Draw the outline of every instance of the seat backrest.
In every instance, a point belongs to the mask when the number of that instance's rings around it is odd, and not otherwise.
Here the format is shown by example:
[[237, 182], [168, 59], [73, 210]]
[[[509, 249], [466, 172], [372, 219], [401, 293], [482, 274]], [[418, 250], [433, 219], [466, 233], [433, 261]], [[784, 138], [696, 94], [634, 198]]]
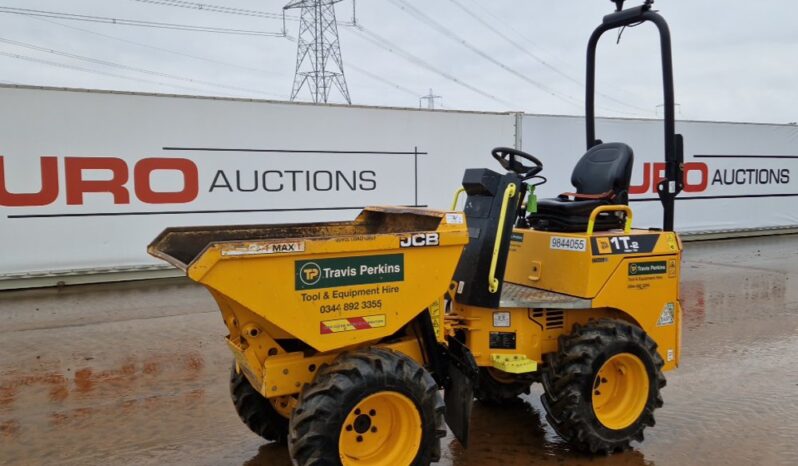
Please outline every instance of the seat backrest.
[[618, 203], [626, 203], [628, 199], [628, 193], [633, 165], [633, 149], [624, 143], [602, 143], [591, 148], [581, 158], [573, 170], [571, 181], [578, 194], [600, 194], [610, 191], [614, 191]]

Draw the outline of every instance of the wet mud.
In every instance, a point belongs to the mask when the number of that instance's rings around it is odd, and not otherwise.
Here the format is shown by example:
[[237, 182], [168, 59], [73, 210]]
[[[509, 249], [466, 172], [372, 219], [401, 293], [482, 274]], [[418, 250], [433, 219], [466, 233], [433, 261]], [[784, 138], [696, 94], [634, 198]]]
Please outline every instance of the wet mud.
[[[281, 466], [290, 464], [285, 447], [264, 442], [240, 422], [230, 402], [227, 384], [230, 357], [223, 341], [224, 328], [213, 301], [204, 289], [182, 280], [173, 280], [0, 293], [0, 464], [26, 465], [149, 464]], [[665, 406], [657, 412], [657, 426], [646, 431], [646, 440], [628, 452], [607, 457], [588, 457], [571, 451], [550, 429], [539, 401], [540, 386], [508, 408], [475, 404], [471, 446], [466, 450], [450, 436], [444, 439], [442, 465], [707, 465], [798, 465], [798, 236], [688, 243], [683, 268], [682, 296], [684, 311], [682, 368], [667, 374], [668, 384], [663, 391]]]

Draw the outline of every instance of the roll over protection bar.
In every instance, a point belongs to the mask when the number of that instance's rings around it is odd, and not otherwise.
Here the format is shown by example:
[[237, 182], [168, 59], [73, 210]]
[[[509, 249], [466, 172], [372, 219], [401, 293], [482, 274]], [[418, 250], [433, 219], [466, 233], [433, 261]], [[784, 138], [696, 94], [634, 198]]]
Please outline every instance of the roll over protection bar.
[[657, 27], [660, 38], [660, 51], [662, 64], [664, 107], [665, 167], [665, 179], [659, 182], [657, 186], [658, 195], [663, 206], [663, 230], [672, 231], [674, 227], [674, 214], [675, 198], [683, 190], [683, 137], [675, 132], [675, 99], [673, 75], [672, 52], [670, 30], [664, 18], [652, 9], [653, 0], [648, 0], [641, 6], [623, 9], [624, 0], [611, 0], [618, 6], [618, 10], [605, 16], [601, 25], [596, 28], [588, 41], [586, 75], [586, 126], [587, 150], [602, 142], [595, 137], [595, 90], [596, 50], [599, 39], [607, 31], [650, 21]]

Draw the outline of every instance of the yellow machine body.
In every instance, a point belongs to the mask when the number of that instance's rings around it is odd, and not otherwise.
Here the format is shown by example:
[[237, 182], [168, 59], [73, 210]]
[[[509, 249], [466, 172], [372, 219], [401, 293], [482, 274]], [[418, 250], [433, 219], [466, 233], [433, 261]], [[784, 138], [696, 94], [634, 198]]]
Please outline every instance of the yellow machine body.
[[[545, 182], [539, 159], [515, 148], [497, 147], [490, 153], [507, 172], [500, 174], [488, 169], [467, 169], [450, 211], [397, 207], [368, 207], [354, 221], [302, 224], [168, 228], [149, 245], [149, 253], [184, 270], [189, 278], [205, 286], [217, 302], [228, 331], [227, 344], [236, 360], [230, 377], [231, 396], [240, 417], [251, 430], [269, 441], [287, 440], [293, 464], [315, 464], [320, 459], [352, 466], [426, 464], [440, 460], [440, 439], [447, 429], [467, 447], [473, 399], [503, 402], [529, 392], [530, 383], [541, 382], [548, 423], [571, 447], [594, 454], [628, 450], [631, 441], [643, 441], [643, 429], [654, 424], [653, 411], [663, 405], [659, 390], [666, 385], [662, 372], [679, 367], [682, 313], [679, 296], [682, 244], [674, 231], [674, 200], [682, 189], [683, 139], [675, 131], [670, 37], [665, 20], [650, 9], [653, 2], [623, 10], [623, 0], [614, 0], [618, 11], [606, 17], [590, 38], [588, 50], [588, 98], [594, 94], [595, 49], [599, 36], [609, 30], [652, 20], [658, 27], [662, 44], [665, 109], [665, 176], [657, 185], [663, 209], [663, 231], [632, 229], [633, 213], [627, 204], [634, 153], [628, 145], [596, 140], [593, 100], [586, 98], [587, 152], [576, 165], [572, 179], [576, 193], [564, 193], [550, 203], [537, 202], [535, 188]], [[458, 210], [458, 196], [468, 194], [462, 211]]]
[[386, 346], [404, 353], [424, 365], [424, 358], [416, 338], [404, 334], [387, 342], [380, 341], [395, 334], [423, 311], [430, 310], [437, 340], [443, 341], [444, 307], [443, 298], [468, 237], [464, 214], [457, 212], [444, 212], [422, 209], [372, 207], [363, 211], [355, 221], [317, 224], [179, 228], [166, 229], [150, 246], [149, 252], [185, 270], [189, 278], [206, 286], [217, 302], [229, 332], [227, 342], [238, 364], [253, 386], [269, 399], [298, 393], [302, 385], [311, 381], [320, 365], [333, 359], [343, 350], [366, 346]]
[[[560, 233], [518, 228], [513, 230], [500, 309], [491, 309], [455, 304], [453, 315], [449, 316], [450, 325], [466, 330], [467, 344], [480, 366], [489, 366], [508, 372], [529, 372], [534, 370], [544, 354], [556, 351], [559, 335], [570, 333], [574, 324], [601, 318], [622, 319], [639, 326], [657, 342], [660, 355], [665, 362], [664, 371], [678, 367], [680, 354], [681, 314], [679, 287], [681, 244], [675, 233], [645, 230], [619, 230], [591, 233]], [[496, 361], [514, 357], [519, 361], [529, 361], [526, 371], [509, 371]], [[519, 290], [529, 295], [519, 301], [511, 295]]]
[[318, 367], [335, 359], [342, 351], [367, 346], [384, 346], [400, 351], [423, 365], [426, 359], [414, 330], [400, 331], [422, 312], [429, 311], [437, 340], [442, 343], [460, 329], [465, 331], [466, 343], [478, 365], [513, 374], [535, 372], [546, 354], [557, 350], [558, 336], [569, 333], [574, 324], [601, 318], [625, 319], [646, 331], [656, 342], [667, 371], [679, 365], [681, 309], [678, 297], [681, 245], [676, 233], [644, 230], [571, 233], [557, 233], [521, 228], [513, 229], [499, 308], [484, 308], [459, 304], [452, 276], [469, 237], [464, 213], [421, 209], [369, 207], [352, 222], [266, 226], [175, 228], [164, 231], [150, 246], [151, 253], [185, 270], [190, 278], [206, 286], [218, 304], [229, 333], [226, 341], [240, 368], [260, 393], [271, 399], [297, 394], [303, 385], [312, 381]]

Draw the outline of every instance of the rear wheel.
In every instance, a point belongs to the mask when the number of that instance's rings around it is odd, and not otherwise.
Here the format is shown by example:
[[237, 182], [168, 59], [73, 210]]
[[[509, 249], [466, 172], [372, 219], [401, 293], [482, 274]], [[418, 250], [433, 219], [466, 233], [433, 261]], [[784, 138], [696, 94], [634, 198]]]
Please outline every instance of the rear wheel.
[[663, 405], [660, 390], [666, 384], [661, 370], [663, 362], [656, 350], [657, 345], [641, 328], [624, 321], [602, 319], [583, 326], [575, 325], [572, 334], [561, 337], [557, 353], [546, 355], [543, 373], [544, 393], [541, 398], [548, 415], [547, 419], [556, 432], [577, 449], [594, 453], [606, 453], [628, 449], [632, 440], [643, 441], [643, 432], [646, 427], [654, 425], [653, 411]]
[[479, 381], [475, 396], [479, 401], [494, 404], [502, 404], [510, 402], [516, 399], [520, 394], [530, 394], [530, 385], [536, 380], [532, 374], [511, 374], [491, 367], [480, 368]]
[[256, 390], [252, 386], [242, 372], [238, 371], [234, 361], [230, 376], [230, 389], [231, 397], [240, 418], [252, 431], [267, 440], [283, 443], [287, 440], [288, 420], [292, 406], [291, 397], [282, 397], [273, 401], [264, 397]]
[[394, 465], [398, 466], [427, 465], [440, 458], [440, 439], [446, 432], [443, 418], [444, 405], [436, 383], [428, 372], [407, 356], [387, 349], [372, 348], [343, 354], [330, 365], [321, 368], [313, 382], [303, 390], [290, 422], [289, 450], [294, 463], [300, 466], [343, 465], [349, 466]]

